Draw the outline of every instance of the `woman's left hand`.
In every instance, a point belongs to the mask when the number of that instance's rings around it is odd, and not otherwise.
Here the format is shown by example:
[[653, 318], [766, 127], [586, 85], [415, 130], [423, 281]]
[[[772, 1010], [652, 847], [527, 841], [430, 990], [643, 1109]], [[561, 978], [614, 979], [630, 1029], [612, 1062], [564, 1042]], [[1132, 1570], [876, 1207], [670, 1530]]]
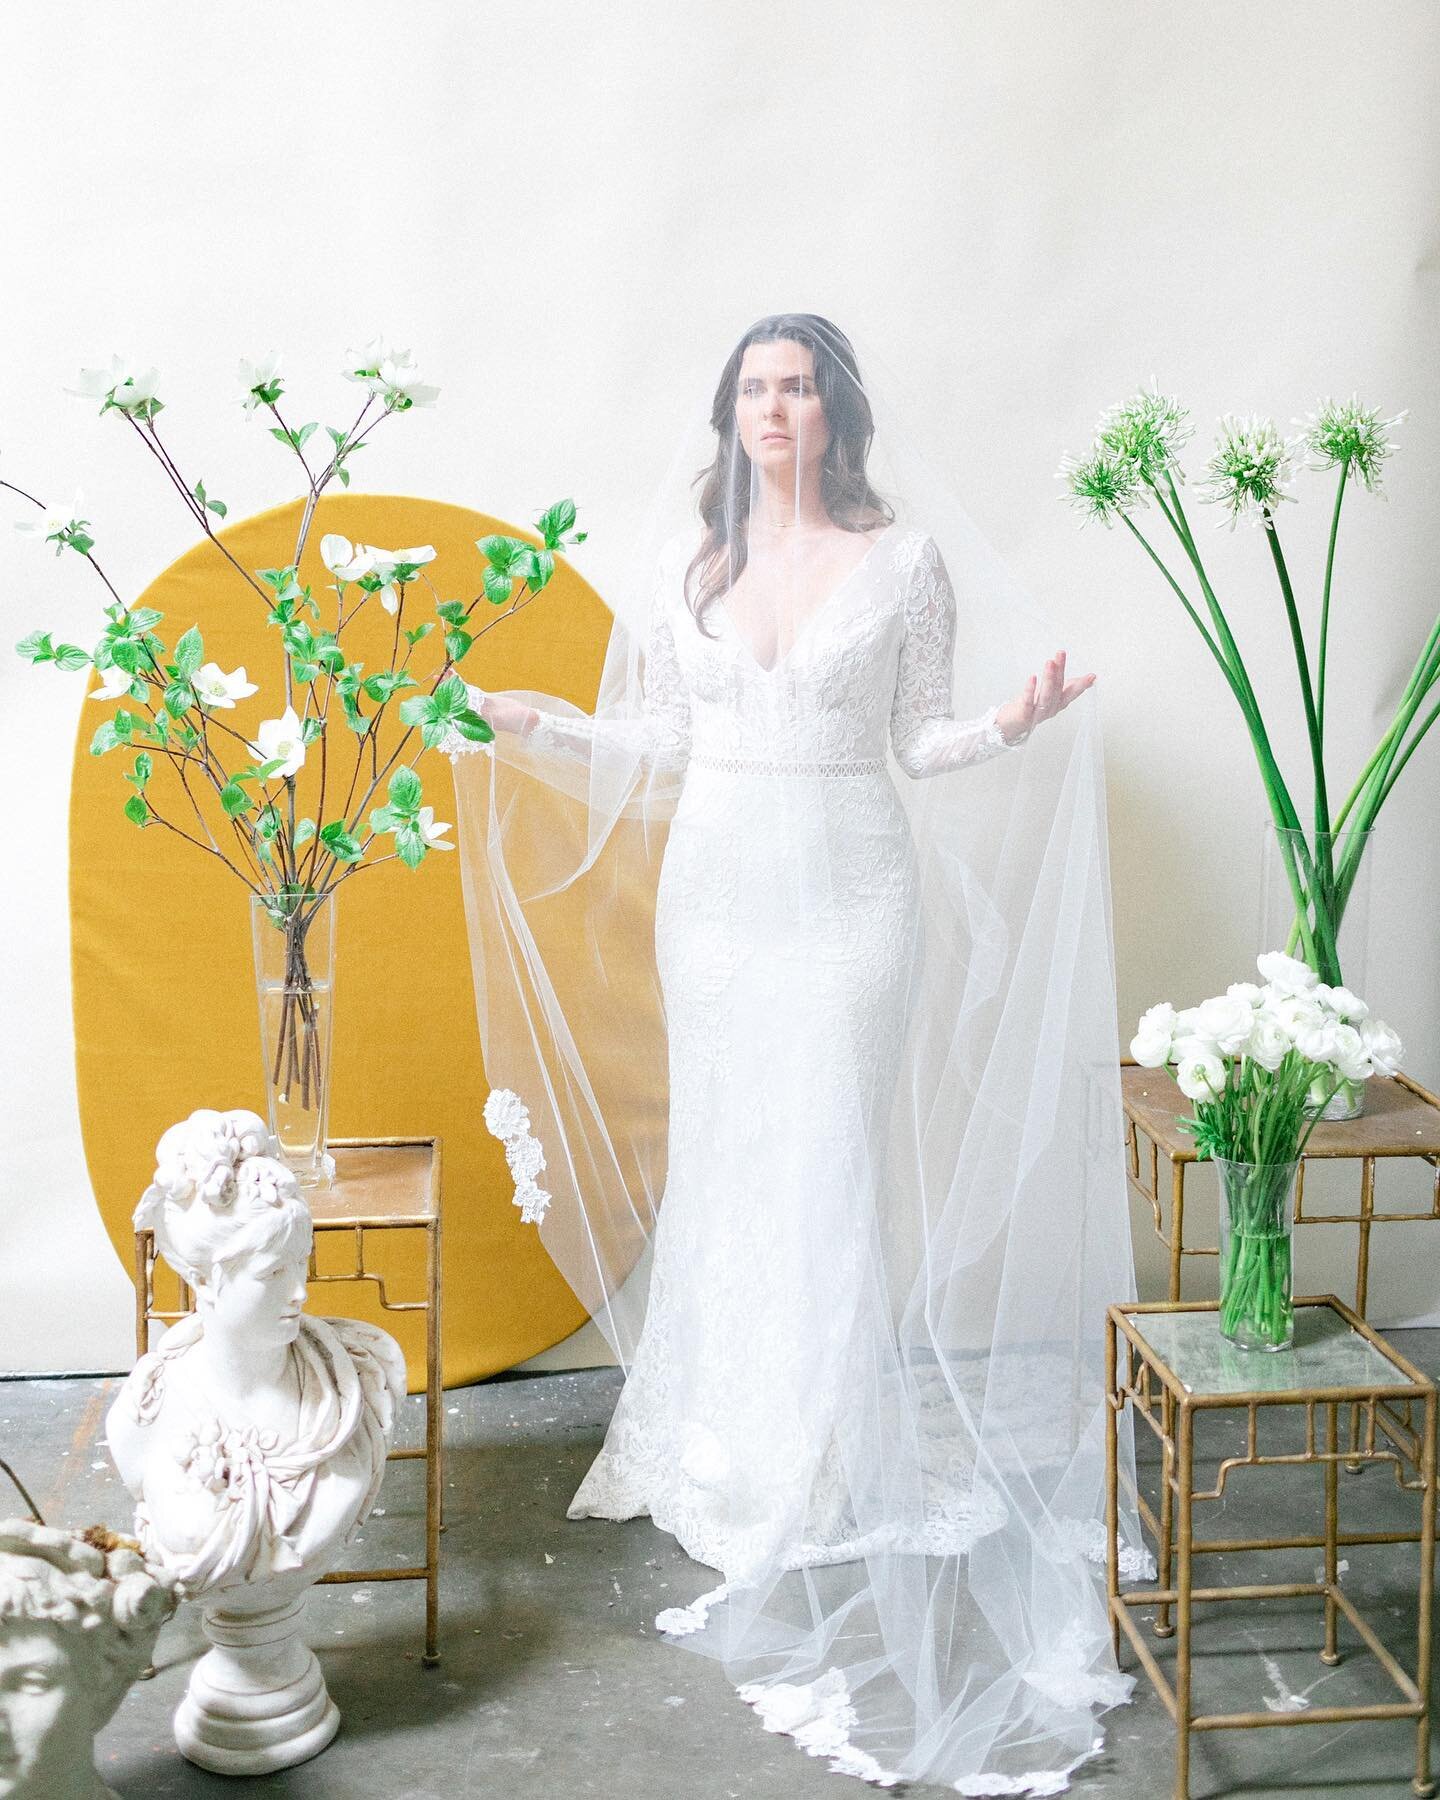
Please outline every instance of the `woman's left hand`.
[[1092, 673], [1066, 681], [1065, 673], [1066, 653], [1062, 650], [1048, 661], [1039, 677], [1031, 676], [1019, 695], [998, 708], [995, 721], [1008, 741], [1014, 743], [1029, 735], [1036, 724], [1053, 717], [1074, 701], [1094, 683], [1096, 675]]

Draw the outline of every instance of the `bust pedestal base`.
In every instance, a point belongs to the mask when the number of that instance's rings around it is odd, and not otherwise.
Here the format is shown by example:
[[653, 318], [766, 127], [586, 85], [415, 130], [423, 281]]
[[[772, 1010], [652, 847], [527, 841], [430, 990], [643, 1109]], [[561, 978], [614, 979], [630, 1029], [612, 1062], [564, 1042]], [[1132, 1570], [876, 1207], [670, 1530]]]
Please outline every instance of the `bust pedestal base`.
[[303, 1595], [260, 1610], [231, 1611], [220, 1605], [205, 1608], [202, 1624], [212, 1647], [196, 1666], [174, 1721], [175, 1743], [184, 1756], [199, 1767], [226, 1775], [258, 1775], [294, 1766], [314, 1756], [329, 1744], [338, 1729], [341, 1715], [328, 1694], [318, 1660], [299, 1635], [306, 1603]]

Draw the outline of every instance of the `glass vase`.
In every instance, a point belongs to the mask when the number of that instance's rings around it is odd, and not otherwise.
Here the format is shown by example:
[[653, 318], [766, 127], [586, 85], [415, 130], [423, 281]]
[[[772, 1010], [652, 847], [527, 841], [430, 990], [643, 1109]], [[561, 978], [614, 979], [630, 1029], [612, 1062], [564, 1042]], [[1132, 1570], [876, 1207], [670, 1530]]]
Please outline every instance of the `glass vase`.
[[1220, 1185], [1219, 1234], [1220, 1297], [1219, 1318], [1222, 1334], [1241, 1349], [1271, 1351], [1291, 1346], [1294, 1334], [1292, 1273], [1294, 1192], [1298, 1160], [1258, 1164], [1214, 1158]]
[[284, 1161], [306, 1187], [328, 1185], [330, 1167], [326, 1152], [331, 1061], [335, 940], [335, 894], [290, 890], [251, 896], [252, 936], [269, 1122]]
[[[1267, 820], [1262, 835], [1260, 951], [1280, 949], [1308, 965], [1328, 986], [1344, 986], [1366, 999], [1371, 876], [1375, 827], [1326, 833], [1282, 828]], [[1318, 1110], [1326, 1120], [1354, 1119], [1365, 1110], [1365, 1082], [1342, 1082], [1322, 1109], [1319, 1095], [1309, 1116]]]

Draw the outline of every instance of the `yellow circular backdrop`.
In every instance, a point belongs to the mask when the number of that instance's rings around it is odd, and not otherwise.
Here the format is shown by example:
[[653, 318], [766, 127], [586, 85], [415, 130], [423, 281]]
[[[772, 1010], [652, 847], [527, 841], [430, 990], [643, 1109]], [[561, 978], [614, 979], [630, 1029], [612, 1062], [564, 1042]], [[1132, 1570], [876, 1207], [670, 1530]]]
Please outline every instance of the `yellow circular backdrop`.
[[[221, 863], [156, 825], [140, 830], [122, 816], [133, 758], [121, 749], [93, 758], [88, 745], [113, 706], [87, 700], [75, 752], [70, 823], [73, 998], [80, 1114], [88, 1167], [106, 1229], [128, 1272], [133, 1259], [132, 1211], [152, 1172], [154, 1146], [163, 1129], [198, 1106], [264, 1108], [246, 887]], [[554, 1344], [578, 1327], [585, 1315], [530, 1228], [520, 1224], [501, 1147], [483, 1128], [485, 1091], [457, 855], [430, 854], [414, 872], [397, 862], [357, 874], [336, 897], [338, 937], [330, 1132], [335, 1137], [439, 1136], [444, 1140], [444, 1376], [450, 1386], [486, 1377]], [[165, 615], [157, 630], [170, 648], [191, 623], [201, 626], [206, 658], [228, 670], [243, 664], [260, 691], [220, 717], [246, 735], [284, 709], [280, 640], [262, 602], [209, 542], [196, 545], [153, 583], [137, 602]], [[563, 561], [546, 589], [472, 651], [461, 671], [481, 686], [549, 691], [589, 709], [597, 689], [611, 615], [594, 591]], [[534, 533], [459, 506], [417, 498], [348, 494], [321, 500], [300, 569], [332, 627], [334, 599], [318, 550], [325, 532], [392, 548], [431, 543], [438, 553], [427, 571], [441, 599], [473, 599], [485, 565], [474, 541], [495, 531], [536, 540]], [[300, 502], [225, 526], [222, 541], [244, 569], [287, 566], [301, 518]], [[424, 1344], [409, 1315], [379, 1311], [367, 1286], [347, 1284], [313, 1291], [313, 1309], [372, 1319], [400, 1338], [419, 1386]], [[424, 1296], [420, 1234], [374, 1233], [370, 1260], [400, 1300]], [[389, 666], [394, 622], [374, 600], [345, 632], [345, 653], [373, 670]], [[437, 819], [455, 820], [451, 766], [441, 753], [426, 750], [417, 763]], [[158, 760], [151, 795], [164, 816], [182, 822], [183, 795]], [[407, 594], [407, 623], [435, 618], [429, 591], [418, 581]], [[349, 780], [351, 736], [334, 701], [331, 748], [346, 739], [340, 765]], [[439, 658], [439, 628], [414, 653], [422, 680]]]

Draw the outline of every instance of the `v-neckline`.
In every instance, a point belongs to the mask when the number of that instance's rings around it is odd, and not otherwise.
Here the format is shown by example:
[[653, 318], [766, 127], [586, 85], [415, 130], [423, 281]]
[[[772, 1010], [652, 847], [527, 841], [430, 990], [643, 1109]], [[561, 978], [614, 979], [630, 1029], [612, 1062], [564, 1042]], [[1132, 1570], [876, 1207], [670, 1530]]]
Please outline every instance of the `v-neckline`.
[[716, 605], [733, 637], [754, 667], [764, 675], [773, 675], [789, 660], [821, 615], [827, 611], [850, 583], [871, 560], [882, 542], [895, 527], [897, 522], [893, 520], [876, 534], [865, 553], [829, 591], [819, 605], [809, 612], [785, 651], [770, 665], [761, 663], [728, 608], [722, 596]]

